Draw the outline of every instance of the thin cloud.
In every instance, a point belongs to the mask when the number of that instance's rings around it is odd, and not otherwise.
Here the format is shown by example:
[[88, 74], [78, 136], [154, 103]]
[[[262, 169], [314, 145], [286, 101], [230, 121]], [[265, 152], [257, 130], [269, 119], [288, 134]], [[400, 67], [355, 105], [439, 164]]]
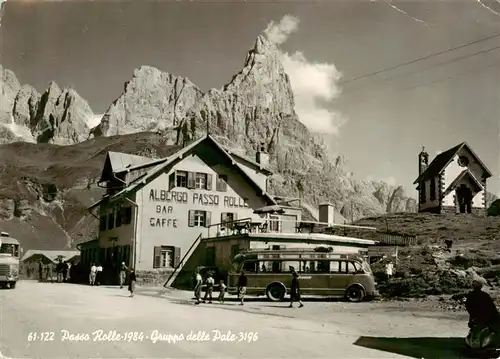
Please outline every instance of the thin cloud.
[[[331, 108], [331, 101], [337, 98], [341, 92], [338, 83], [342, 75], [337, 69], [334, 64], [313, 62], [308, 60], [302, 52], [296, 52], [292, 54], [281, 52], [281, 58], [285, 71], [289, 76], [295, 100], [295, 110], [301, 122], [305, 124], [311, 131], [326, 134], [338, 134], [341, 126], [345, 124], [346, 118]], [[286, 15], [277, 23], [271, 21], [264, 32], [267, 38], [278, 46], [287, 41], [290, 35], [298, 30], [299, 20], [296, 16]]]

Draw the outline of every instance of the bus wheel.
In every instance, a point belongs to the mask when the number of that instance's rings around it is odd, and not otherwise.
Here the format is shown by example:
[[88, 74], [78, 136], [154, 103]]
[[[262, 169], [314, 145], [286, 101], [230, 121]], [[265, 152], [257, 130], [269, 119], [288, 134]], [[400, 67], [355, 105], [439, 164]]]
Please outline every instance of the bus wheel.
[[16, 286], [16, 282], [10, 282], [9, 287], [9, 289], [14, 289]]
[[274, 283], [270, 285], [269, 285], [266, 291], [267, 298], [274, 302], [279, 302], [283, 300], [285, 296], [286, 291], [282, 284]]
[[365, 295], [363, 288], [357, 285], [353, 285], [346, 290], [345, 297], [348, 301], [353, 302], [360, 302], [364, 299]]

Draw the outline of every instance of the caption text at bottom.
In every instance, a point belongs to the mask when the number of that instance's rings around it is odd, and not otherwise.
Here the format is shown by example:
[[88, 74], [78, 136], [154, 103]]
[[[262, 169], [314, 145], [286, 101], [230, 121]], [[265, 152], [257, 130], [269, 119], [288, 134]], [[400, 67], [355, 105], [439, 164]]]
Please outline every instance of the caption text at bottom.
[[29, 332], [27, 339], [30, 342], [48, 342], [55, 341], [80, 342], [140, 342], [149, 341], [153, 343], [161, 342], [174, 343], [186, 341], [191, 342], [248, 342], [246, 343], [256, 342], [259, 338], [257, 332], [239, 332], [215, 330], [209, 331], [191, 331], [188, 333], [176, 333], [162, 332], [155, 330], [148, 333], [134, 331], [124, 332], [113, 330], [105, 331], [101, 329], [86, 333], [80, 333], [72, 332], [63, 329], [59, 332], [50, 331], [46, 332]]

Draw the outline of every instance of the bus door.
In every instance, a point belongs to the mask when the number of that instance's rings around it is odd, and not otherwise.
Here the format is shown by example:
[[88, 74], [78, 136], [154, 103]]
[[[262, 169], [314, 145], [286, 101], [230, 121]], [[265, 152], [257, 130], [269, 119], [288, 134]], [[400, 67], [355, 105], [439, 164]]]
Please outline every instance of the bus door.
[[342, 270], [345, 266], [345, 262], [340, 260], [331, 260], [329, 269], [330, 273], [330, 286], [333, 293], [332, 294], [336, 296], [343, 296], [345, 289], [347, 285], [348, 277], [344, 274]]
[[345, 290], [348, 286], [356, 281], [356, 275], [357, 271], [355, 266], [353, 262], [347, 260], [344, 260], [340, 261], [340, 271], [341, 275], [343, 278], [342, 282], [343, 284], [343, 290]]
[[[333, 289], [331, 285], [330, 260], [325, 260], [319, 259], [310, 262], [310, 268], [311, 275], [310, 284], [311, 288], [310, 293], [314, 295], [333, 295], [334, 293]], [[301, 287], [302, 283], [305, 281], [301, 281]]]

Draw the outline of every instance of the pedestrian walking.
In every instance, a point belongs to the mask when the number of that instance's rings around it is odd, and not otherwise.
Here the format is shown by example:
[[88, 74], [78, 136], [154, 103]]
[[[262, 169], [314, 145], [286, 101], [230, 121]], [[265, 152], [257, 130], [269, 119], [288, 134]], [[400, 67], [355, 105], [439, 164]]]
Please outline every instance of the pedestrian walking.
[[102, 280], [103, 268], [101, 264], [98, 264], [96, 268], [96, 284], [99, 285], [100, 285]]
[[392, 262], [387, 263], [385, 270], [386, 269], [387, 280], [389, 280], [391, 279], [393, 275], [394, 265], [393, 266]]
[[220, 292], [218, 297], [218, 301], [223, 304], [224, 303], [224, 299], [227, 288], [223, 280], [220, 280], [220, 282], [219, 286]]
[[90, 285], [94, 286], [95, 285], [96, 277], [97, 268], [94, 263], [93, 263], [90, 269], [89, 281]]
[[126, 276], [127, 268], [124, 262], [121, 263], [121, 264], [119, 276], [120, 288], [123, 288], [123, 284], [124, 285], [126, 280]]
[[130, 297], [134, 297], [134, 295], [136, 284], [136, 274], [134, 269], [133, 268], [130, 270], [129, 279], [129, 284], [128, 289], [131, 294], [130, 293]]
[[240, 300], [240, 305], [244, 305], [244, 298], [246, 294], [247, 278], [244, 273], [242, 270], [239, 278], [238, 281], [238, 296]]
[[299, 276], [294, 267], [290, 266], [289, 268], [292, 275], [291, 289], [290, 294], [290, 298], [291, 298], [289, 307], [292, 308], [295, 301], [299, 301], [299, 308], [303, 307], [304, 306], [302, 302], [301, 303], [300, 289], [299, 280]]
[[211, 272], [209, 272], [206, 281], [206, 286], [205, 293], [203, 301], [204, 304], [206, 301], [208, 297], [210, 305], [212, 303], [212, 299], [213, 289], [215, 281]]
[[202, 277], [198, 270], [196, 270], [195, 275], [195, 280], [194, 295], [196, 299], [196, 303], [194, 304], [199, 304], [201, 301], [202, 280]]

